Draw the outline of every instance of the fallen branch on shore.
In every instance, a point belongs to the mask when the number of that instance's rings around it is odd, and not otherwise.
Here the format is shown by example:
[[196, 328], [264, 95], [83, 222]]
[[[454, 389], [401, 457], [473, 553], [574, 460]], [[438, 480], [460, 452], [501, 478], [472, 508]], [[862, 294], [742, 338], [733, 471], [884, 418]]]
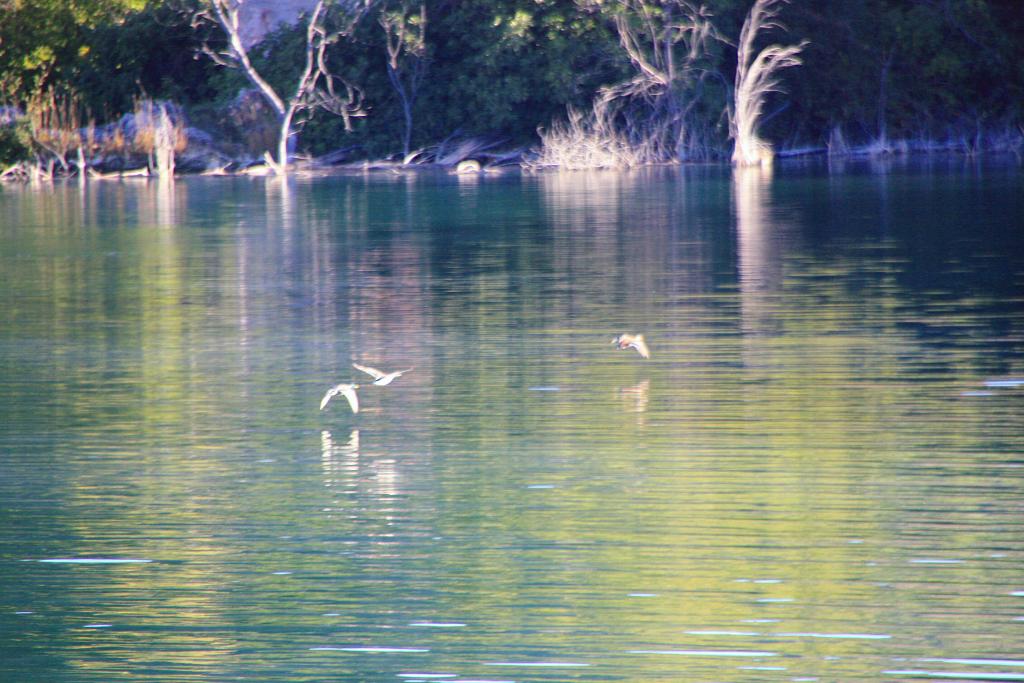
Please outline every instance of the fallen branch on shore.
[[88, 168], [88, 177], [99, 180], [112, 179], [118, 179], [136, 177], [149, 177], [151, 174], [148, 166], [134, 169], [106, 172], [101, 172], [92, 168]]

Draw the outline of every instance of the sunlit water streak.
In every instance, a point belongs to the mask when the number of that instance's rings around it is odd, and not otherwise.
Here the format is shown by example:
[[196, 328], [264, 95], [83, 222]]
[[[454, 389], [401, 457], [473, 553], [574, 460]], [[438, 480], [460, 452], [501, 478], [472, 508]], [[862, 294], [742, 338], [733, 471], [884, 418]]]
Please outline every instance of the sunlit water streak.
[[[431, 175], [304, 180], [190, 179], [174, 182], [0, 189], [0, 674], [17, 681], [438, 680], [805, 681], [1022, 680], [1019, 643], [1024, 612], [1024, 234], [1024, 187], [1016, 167], [943, 164], [827, 174], [814, 168], [780, 168], [774, 176], [709, 169], [457, 179]], [[416, 369], [386, 387], [362, 387], [358, 416], [343, 403], [318, 411], [320, 396], [334, 383], [364, 379], [350, 364]], [[646, 334], [652, 359], [615, 351], [611, 337], [626, 331]]]

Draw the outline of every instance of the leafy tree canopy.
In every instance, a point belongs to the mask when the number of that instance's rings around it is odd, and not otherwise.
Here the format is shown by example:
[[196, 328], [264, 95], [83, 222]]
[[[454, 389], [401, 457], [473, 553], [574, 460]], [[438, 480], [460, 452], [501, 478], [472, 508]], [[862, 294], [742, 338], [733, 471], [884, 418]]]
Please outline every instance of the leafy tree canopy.
[[[423, 66], [410, 118], [387, 70], [387, 38], [377, 15], [369, 12], [351, 36], [330, 47], [331, 69], [363, 90], [369, 117], [357, 121], [355, 134], [346, 134], [338, 120], [318, 115], [303, 130], [300, 146], [315, 152], [358, 143], [371, 156], [402, 150], [404, 125], [411, 117], [413, 148], [437, 142], [453, 134], [486, 134], [518, 143], [533, 140], [537, 129], [563, 116], [568, 106], [587, 108], [601, 88], [630, 79], [633, 67], [620, 44], [614, 21], [626, 11], [646, 11], [661, 17], [675, 0], [390, 0], [376, 4], [378, 11], [425, 10]], [[780, 13], [780, 27], [759, 38], [760, 44], [809, 42], [801, 55], [804, 64], [783, 74], [783, 93], [773, 93], [766, 102], [763, 134], [778, 146], [821, 145], [836, 128], [857, 143], [880, 137], [965, 135], [973, 129], [1002, 127], [1016, 131], [1024, 119], [1024, 15], [1020, 0], [791, 0]], [[245, 81], [196, 56], [201, 39], [188, 21], [199, 0], [0, 0], [0, 103], [21, 105], [48, 87], [77, 93], [94, 117], [114, 117], [128, 110], [135, 97], [167, 98], [195, 108], [233, 99]], [[752, 0], [693, 0], [706, 8], [720, 37], [699, 67], [707, 71], [699, 104], [687, 110], [721, 146], [723, 111], [736, 66], [735, 41]], [[302, 66], [303, 29], [282, 26], [254, 49], [254, 60], [269, 82], [284, 87]]]
[[128, 14], [145, 8], [147, 0], [7, 0], [0, 5], [0, 93], [7, 100], [22, 101], [35, 92], [61, 79], [69, 78], [79, 60], [89, 54], [92, 48], [90, 31], [103, 24], [121, 22]]

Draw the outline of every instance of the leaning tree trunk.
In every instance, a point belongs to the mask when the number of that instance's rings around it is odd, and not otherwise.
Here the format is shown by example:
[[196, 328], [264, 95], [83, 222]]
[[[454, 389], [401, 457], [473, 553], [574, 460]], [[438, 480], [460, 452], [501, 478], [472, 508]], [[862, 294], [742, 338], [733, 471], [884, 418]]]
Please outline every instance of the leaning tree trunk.
[[798, 65], [802, 62], [797, 56], [805, 46], [806, 42], [790, 46], [770, 45], [754, 55], [753, 51], [755, 39], [760, 31], [777, 26], [773, 20], [779, 11], [778, 4], [785, 0], [756, 0], [743, 25], [738, 46], [731, 130], [735, 143], [732, 161], [735, 166], [770, 165], [774, 154], [771, 144], [760, 138], [758, 131], [766, 95], [780, 90], [778, 72], [784, 68]]
[[279, 175], [285, 175], [287, 172], [292, 123], [295, 113], [295, 108], [289, 105], [282, 119], [279, 134], [277, 157], [277, 164], [275, 170]]
[[177, 141], [176, 131], [168, 113], [166, 104], [159, 104], [159, 114], [154, 125], [154, 141], [155, 169], [157, 175], [162, 178], [173, 178], [175, 166], [175, 146]]

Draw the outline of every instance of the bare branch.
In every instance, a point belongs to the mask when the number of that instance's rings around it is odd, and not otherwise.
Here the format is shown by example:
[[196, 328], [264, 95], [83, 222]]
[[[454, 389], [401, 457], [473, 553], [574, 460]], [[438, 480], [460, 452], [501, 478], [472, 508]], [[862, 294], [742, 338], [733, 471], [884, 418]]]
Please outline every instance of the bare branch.
[[761, 50], [757, 55], [753, 55], [755, 40], [760, 32], [781, 27], [774, 19], [787, 0], [756, 0], [749, 13], [741, 30], [737, 53], [737, 65], [734, 88], [734, 106], [730, 122], [731, 133], [735, 141], [733, 160], [734, 165], [746, 166], [770, 163], [773, 153], [771, 145], [759, 137], [757, 131], [763, 110], [765, 97], [768, 93], [779, 91], [780, 82], [778, 76], [779, 70], [801, 64], [798, 54], [807, 46], [806, 40], [791, 46], [771, 45]]
[[386, 66], [389, 79], [400, 101], [405, 121], [403, 136], [403, 154], [408, 156], [413, 124], [413, 107], [417, 98], [419, 87], [426, 69], [426, 44], [425, 35], [427, 23], [426, 3], [420, 2], [418, 17], [408, 5], [409, 0], [400, 0], [397, 10], [381, 12], [378, 21], [385, 33]]
[[204, 9], [195, 15], [197, 20], [205, 20], [212, 21], [222, 29], [228, 40], [229, 47], [226, 52], [217, 53], [210, 49], [208, 45], [204, 45], [204, 52], [210, 56], [219, 64], [227, 63], [239, 67], [250, 82], [263, 96], [279, 116], [284, 116], [286, 109], [285, 103], [275, 90], [256, 70], [250, 60], [248, 51], [243, 42], [239, 26], [239, 10], [244, 4], [244, 0], [204, 0]]
[[[362, 93], [354, 86], [331, 74], [327, 64], [326, 53], [327, 47], [349, 33], [362, 13], [372, 5], [371, 0], [337, 0], [333, 3], [340, 8], [341, 28], [330, 32], [327, 27], [327, 0], [318, 0], [313, 9], [304, 19], [306, 28], [305, 59], [291, 96], [286, 100], [265, 80], [252, 63], [240, 31], [240, 11], [246, 0], [202, 0], [202, 9], [193, 16], [193, 26], [213, 25], [218, 27], [227, 38], [228, 50], [218, 52], [204, 42], [203, 51], [218, 64], [241, 69], [249, 81], [274, 110], [280, 121], [278, 157], [272, 166], [276, 173], [284, 173], [287, 167], [289, 145], [295, 133], [309, 117], [314, 109], [320, 108], [344, 117], [346, 130], [351, 130], [350, 117], [365, 115], [362, 106]], [[335, 81], [341, 81], [348, 95], [342, 97], [336, 92]]]
[[711, 22], [711, 13], [696, 0], [622, 0], [612, 3], [595, 0], [577, 0], [578, 6], [607, 14], [623, 49], [635, 71], [631, 79], [600, 90], [593, 104], [592, 120], [586, 125], [593, 127], [619, 125], [629, 130], [631, 139], [652, 154], [665, 154], [663, 159], [678, 158], [696, 149], [689, 128], [699, 126], [692, 116], [704, 90], [704, 82], [714, 69], [709, 60], [712, 41], [723, 40]]

